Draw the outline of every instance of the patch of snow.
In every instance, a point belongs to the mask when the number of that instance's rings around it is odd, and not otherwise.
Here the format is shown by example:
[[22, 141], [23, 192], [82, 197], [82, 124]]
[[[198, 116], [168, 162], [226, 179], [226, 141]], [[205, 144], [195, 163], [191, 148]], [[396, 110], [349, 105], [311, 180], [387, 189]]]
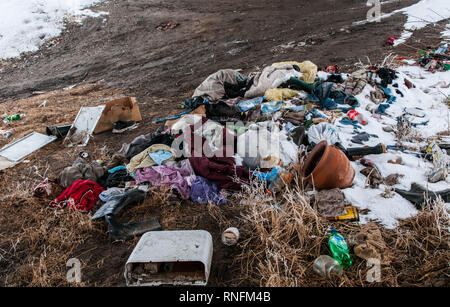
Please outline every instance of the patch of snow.
[[[350, 147], [374, 146], [380, 143], [387, 145], [395, 145], [396, 141], [394, 133], [385, 131], [381, 128], [387, 125], [396, 125], [396, 117], [402, 115], [405, 107], [418, 107], [424, 110], [427, 115], [423, 118], [416, 118], [414, 122], [430, 121], [426, 126], [417, 126], [417, 132], [424, 138], [435, 136], [437, 132], [449, 131], [450, 116], [449, 109], [444, 102], [446, 96], [450, 96], [450, 88], [435, 86], [450, 83], [450, 71], [430, 73], [418, 66], [410, 66], [406, 65], [396, 69], [399, 77], [392, 82], [398, 84], [397, 88], [391, 85], [387, 86], [397, 98], [386, 111], [389, 116], [383, 115], [381, 119], [374, 118], [370, 112], [366, 110], [366, 106], [375, 104], [369, 99], [369, 93], [373, 90], [372, 86], [367, 85], [361, 93], [356, 96], [360, 104], [356, 110], [368, 118], [368, 124], [362, 127], [361, 131], [379, 136], [378, 138], [372, 137], [362, 145], [352, 143], [351, 139], [354, 135], [353, 127], [340, 124], [338, 118], [335, 124], [345, 147]], [[366, 178], [360, 171], [365, 167], [358, 161], [351, 161], [356, 173], [352, 187], [343, 190], [347, 200], [361, 209], [370, 209], [369, 213], [360, 215], [362, 225], [374, 219], [388, 228], [395, 228], [398, 224], [398, 219], [403, 219], [416, 215], [418, 212], [414, 205], [395, 192], [393, 198], [385, 198], [380, 195], [385, 191], [385, 186], [381, 184], [376, 190], [365, 186]], [[402, 175], [395, 188], [409, 190], [412, 182], [417, 182], [432, 191], [440, 191], [449, 187], [449, 175], [447, 181], [432, 183], [427, 183], [427, 174], [433, 169], [433, 164], [427, 160], [414, 155], [388, 149], [387, 153], [376, 155], [369, 155], [365, 157], [375, 164], [383, 177], [396, 173]], [[405, 78], [415, 84], [416, 88], [408, 89], [403, 83]], [[402, 160], [402, 164], [391, 164], [386, 161], [391, 160], [396, 160], [399, 156]], [[421, 146], [427, 146], [426, 141], [418, 144], [408, 144], [416, 146], [418, 152]], [[400, 90], [404, 96], [394, 93], [396, 89]]]
[[4, 0], [0, 2], [0, 59], [19, 57], [22, 52], [36, 51], [48, 40], [54, 37], [59, 36], [64, 28], [64, 18], [76, 22], [81, 22], [84, 17], [99, 17], [108, 13], [102, 12], [96, 13], [86, 8], [104, 1], [105, 0]]
[[402, 13], [407, 16], [407, 20], [404, 26], [405, 29], [402, 34], [400, 38], [394, 42], [394, 46], [404, 42], [412, 35], [413, 31], [420, 29], [430, 24], [434, 23], [450, 18], [450, 6], [448, 0], [422, 0], [417, 3], [408, 7], [397, 10], [387, 15], [390, 16], [397, 13]]

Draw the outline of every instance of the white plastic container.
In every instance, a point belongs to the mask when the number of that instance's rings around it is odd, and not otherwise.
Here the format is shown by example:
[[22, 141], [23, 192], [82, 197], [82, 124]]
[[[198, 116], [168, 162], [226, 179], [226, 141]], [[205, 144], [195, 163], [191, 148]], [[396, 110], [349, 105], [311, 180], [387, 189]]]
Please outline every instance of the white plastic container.
[[208, 232], [203, 230], [189, 230], [185, 231], [153, 231], [145, 233], [141, 238], [127, 261], [124, 274], [127, 286], [157, 286], [165, 284], [168, 285], [196, 285], [203, 286], [207, 284], [209, 276], [213, 251], [212, 235]]

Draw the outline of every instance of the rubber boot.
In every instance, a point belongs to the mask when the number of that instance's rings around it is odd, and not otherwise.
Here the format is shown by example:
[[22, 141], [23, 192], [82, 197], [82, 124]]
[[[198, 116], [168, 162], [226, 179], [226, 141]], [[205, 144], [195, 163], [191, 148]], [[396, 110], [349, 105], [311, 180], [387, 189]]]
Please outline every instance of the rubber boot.
[[92, 218], [94, 220], [102, 217], [106, 215], [116, 215], [123, 207], [135, 205], [143, 201], [146, 196], [146, 192], [139, 190], [131, 190], [120, 195], [114, 196], [109, 200], [96, 212]]
[[417, 183], [412, 183], [409, 191], [398, 189], [394, 190], [403, 197], [412, 203], [415, 204], [418, 209], [422, 209], [425, 207], [426, 197], [427, 195], [430, 202], [434, 201], [439, 195], [444, 202], [450, 202], [450, 189], [443, 190], [438, 192], [428, 191]]
[[105, 219], [109, 226], [109, 236], [111, 241], [117, 241], [130, 239], [134, 237], [142, 234], [149, 231], [158, 230], [162, 228], [159, 222], [157, 217], [152, 218], [152, 219], [141, 222], [131, 223], [125, 223], [123, 224], [118, 222], [113, 215], [106, 215]]

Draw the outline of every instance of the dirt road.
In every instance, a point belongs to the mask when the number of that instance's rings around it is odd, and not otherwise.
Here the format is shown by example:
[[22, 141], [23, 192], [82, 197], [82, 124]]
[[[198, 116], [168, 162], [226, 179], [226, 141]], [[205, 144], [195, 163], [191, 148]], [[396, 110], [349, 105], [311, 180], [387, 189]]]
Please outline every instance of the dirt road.
[[[99, 18], [85, 20], [83, 25], [69, 24], [58, 44], [50, 48], [44, 48], [35, 55], [28, 55], [21, 61], [15, 60], [4, 63], [0, 81], [0, 100], [28, 96], [34, 91], [46, 91], [74, 84], [105, 80], [108, 87], [126, 87], [130, 89], [130, 93], [144, 99], [148, 95], [182, 100], [208, 75], [222, 68], [241, 68], [247, 73], [275, 61], [309, 59], [320, 66], [335, 64], [346, 66], [368, 56], [373, 62], [385, 53], [382, 44], [388, 35], [401, 33], [404, 17], [401, 13], [382, 22], [352, 27], [352, 22], [364, 20], [369, 9], [364, 0], [347, 0], [339, 1], [329, 0], [307, 1], [290, 0], [280, 1], [257, 0], [237, 1], [228, 0], [216, 1], [194, 0], [155, 1], [141, 0], [114, 0], [100, 5], [96, 9], [109, 12], [106, 22]], [[382, 5], [382, 12], [387, 13], [418, 1], [416, 0], [401, 0]], [[180, 26], [163, 32], [156, 29], [158, 25], [171, 21], [177, 22]], [[299, 41], [312, 38], [313, 44], [290, 48], [280, 46]]]

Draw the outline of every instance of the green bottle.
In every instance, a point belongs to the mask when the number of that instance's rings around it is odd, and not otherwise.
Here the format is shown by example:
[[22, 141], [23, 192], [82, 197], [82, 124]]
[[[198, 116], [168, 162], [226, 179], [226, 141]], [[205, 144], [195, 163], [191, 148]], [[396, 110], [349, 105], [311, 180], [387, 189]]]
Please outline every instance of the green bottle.
[[339, 234], [336, 230], [337, 229], [331, 229], [331, 233], [328, 239], [329, 246], [333, 257], [339, 264], [343, 266], [344, 270], [348, 268], [352, 265], [352, 261], [347, 244], [343, 236]]

